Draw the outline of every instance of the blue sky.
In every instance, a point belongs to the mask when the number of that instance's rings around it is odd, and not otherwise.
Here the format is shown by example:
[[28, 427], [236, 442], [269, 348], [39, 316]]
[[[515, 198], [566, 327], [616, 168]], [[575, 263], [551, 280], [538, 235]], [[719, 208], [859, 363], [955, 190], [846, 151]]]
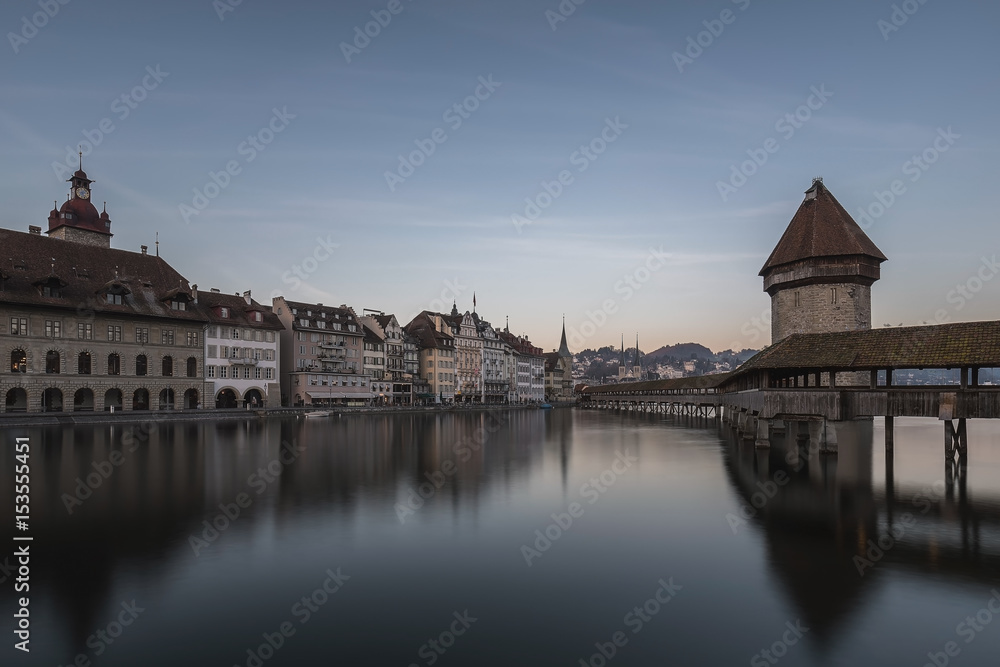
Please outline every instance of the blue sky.
[[[597, 347], [639, 334], [643, 350], [694, 339], [716, 349], [761, 346], [770, 333], [754, 320], [769, 309], [757, 273], [816, 175], [853, 215], [898, 179], [904, 189], [867, 230], [889, 259], [874, 293], [874, 324], [920, 323], [943, 311], [949, 321], [998, 318], [1000, 280], [985, 279], [1000, 245], [992, 185], [998, 154], [998, 5], [979, 1], [901, 3], [893, 26], [893, 3], [742, 0], [692, 3], [586, 1], [558, 23], [559, 1], [460, 2], [413, 0], [365, 2], [244, 1], [222, 12], [223, 0], [183, 0], [167, 3], [68, 0], [35, 32], [23, 24], [41, 10], [37, 1], [11, 0], [0, 7], [0, 182], [4, 204], [0, 224], [13, 230], [44, 223], [53, 200], [64, 200], [69, 188], [54, 168], [89, 135], [98, 145], [84, 159], [98, 205], [107, 200], [117, 247], [137, 249], [159, 233], [161, 254], [198, 286], [310, 301], [383, 309], [404, 319], [454, 297], [463, 311], [477, 294], [478, 312], [549, 349], [557, 345], [562, 313], [579, 346]], [[766, 152], [767, 158], [739, 187], [720, 195], [719, 182], [730, 182], [732, 167]], [[387, 24], [364, 47], [345, 50], [375, 17]], [[420, 149], [435, 147], [410, 174], [398, 159]], [[514, 225], [514, 214], [526, 221], [526, 198], [542, 204], [531, 224]], [[934, 164], [906, 164], [929, 149]]]

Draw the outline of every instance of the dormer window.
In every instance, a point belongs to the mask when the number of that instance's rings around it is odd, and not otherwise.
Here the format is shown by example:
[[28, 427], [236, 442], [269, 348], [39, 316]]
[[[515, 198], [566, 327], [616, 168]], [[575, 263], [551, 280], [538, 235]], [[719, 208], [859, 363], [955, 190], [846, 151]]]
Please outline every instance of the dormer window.
[[67, 284], [55, 275], [51, 275], [35, 283], [39, 290], [41, 296], [53, 298], [62, 298], [62, 288]]
[[171, 310], [182, 311], [186, 311], [186, 301], [175, 299], [170, 301]]
[[220, 310], [220, 317], [225, 318], [229, 318], [230, 316], [229, 312], [229, 308], [225, 307], [221, 307]]
[[258, 322], [262, 322], [262, 313], [258, 311], [256, 311], [252, 313], [253, 319], [253, 321]]
[[123, 305], [123, 295], [109, 292], [106, 296], [107, 303], [110, 305]]

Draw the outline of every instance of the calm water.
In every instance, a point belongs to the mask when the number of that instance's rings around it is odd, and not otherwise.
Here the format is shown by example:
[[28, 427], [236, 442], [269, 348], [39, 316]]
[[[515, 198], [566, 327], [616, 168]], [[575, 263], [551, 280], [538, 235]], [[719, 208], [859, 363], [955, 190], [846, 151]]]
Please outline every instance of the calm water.
[[[14, 436], [27, 434], [32, 441], [31, 654], [13, 650], [14, 577], [0, 571], [3, 642], [0, 664], [189, 665], [653, 665], [924, 665], [935, 652], [938, 664], [995, 665], [1000, 661], [1000, 615], [987, 610], [995, 588], [1000, 590], [1000, 425], [971, 422], [969, 467], [946, 474], [940, 422], [904, 419], [897, 425], [895, 461], [887, 472], [880, 420], [840, 434], [841, 456], [821, 459], [780, 441], [765, 454], [737, 442], [715, 421], [560, 410], [482, 414], [379, 416], [238, 423], [160, 425], [147, 436], [141, 428], [6, 429], [0, 466], [3, 555], [12, 553]], [[96, 464], [108, 474], [94, 489], [80, 488]]]

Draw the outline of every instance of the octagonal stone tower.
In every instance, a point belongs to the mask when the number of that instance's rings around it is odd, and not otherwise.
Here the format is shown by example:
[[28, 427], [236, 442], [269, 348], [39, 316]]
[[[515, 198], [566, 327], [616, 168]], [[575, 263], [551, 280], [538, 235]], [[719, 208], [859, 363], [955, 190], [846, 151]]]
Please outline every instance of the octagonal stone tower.
[[817, 333], [871, 329], [871, 287], [880, 277], [880, 264], [888, 260], [824, 185], [821, 178], [816, 178], [805, 194], [805, 198], [759, 274], [764, 279], [764, 289], [771, 297], [772, 345], [793, 333]]

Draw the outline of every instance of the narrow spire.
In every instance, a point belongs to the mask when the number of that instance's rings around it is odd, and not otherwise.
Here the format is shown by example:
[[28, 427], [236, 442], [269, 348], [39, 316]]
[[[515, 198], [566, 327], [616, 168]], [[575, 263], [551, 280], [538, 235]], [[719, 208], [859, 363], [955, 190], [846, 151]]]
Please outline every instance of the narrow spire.
[[158, 230], [155, 234], [155, 247], [156, 255], [158, 258], [159, 254], [158, 251], [159, 247], [158, 234]]
[[78, 145], [79, 164], [79, 168], [81, 172], [82, 170], [82, 145]]
[[565, 327], [565, 315], [563, 314], [562, 330], [561, 337], [559, 352], [560, 356], [571, 356], [567, 343]]

